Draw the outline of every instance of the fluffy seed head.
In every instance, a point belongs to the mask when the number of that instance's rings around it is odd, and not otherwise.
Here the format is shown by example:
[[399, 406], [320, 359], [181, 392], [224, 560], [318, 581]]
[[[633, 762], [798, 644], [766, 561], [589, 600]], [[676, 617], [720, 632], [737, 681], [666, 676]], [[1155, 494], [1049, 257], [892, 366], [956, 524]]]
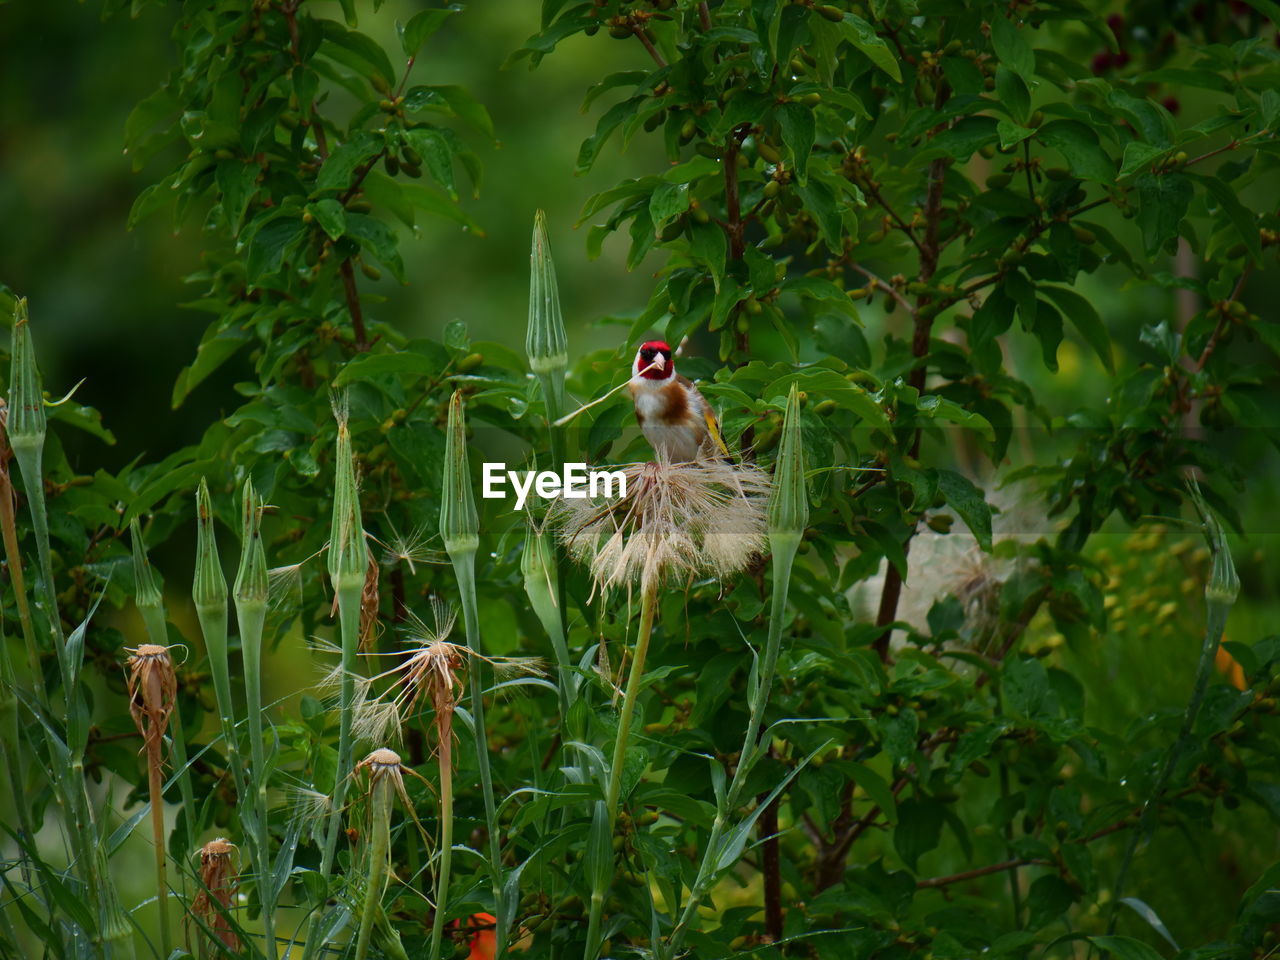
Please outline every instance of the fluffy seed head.
[[761, 552], [766, 540], [765, 517], [770, 488], [769, 476], [755, 467], [710, 460], [684, 464], [645, 463], [625, 466], [627, 496], [620, 499], [562, 499], [553, 508], [559, 522], [561, 539], [573, 557], [588, 566], [598, 591], [617, 585], [651, 578], [678, 579], [693, 576], [725, 577], [742, 569]]

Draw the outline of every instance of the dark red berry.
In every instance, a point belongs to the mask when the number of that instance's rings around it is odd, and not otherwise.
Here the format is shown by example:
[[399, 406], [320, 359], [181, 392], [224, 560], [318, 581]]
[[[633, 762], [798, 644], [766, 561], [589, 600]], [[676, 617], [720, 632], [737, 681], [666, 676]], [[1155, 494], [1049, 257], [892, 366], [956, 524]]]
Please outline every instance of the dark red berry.
[[1122, 39], [1122, 35], [1125, 27], [1125, 19], [1123, 15], [1118, 13], [1114, 13], [1108, 17], [1106, 21], [1108, 26], [1119, 41]]
[[1125, 67], [1131, 60], [1130, 54], [1126, 51], [1122, 50], [1113, 57], [1113, 65], [1118, 69]]
[[1161, 102], [1163, 107], [1172, 114], [1177, 115], [1180, 109], [1180, 104], [1178, 99], [1173, 96], [1167, 96]]
[[1111, 68], [1113, 60], [1113, 56], [1110, 52], [1104, 51], [1096, 54], [1091, 63], [1092, 72], [1096, 75], [1101, 75], [1107, 72]]

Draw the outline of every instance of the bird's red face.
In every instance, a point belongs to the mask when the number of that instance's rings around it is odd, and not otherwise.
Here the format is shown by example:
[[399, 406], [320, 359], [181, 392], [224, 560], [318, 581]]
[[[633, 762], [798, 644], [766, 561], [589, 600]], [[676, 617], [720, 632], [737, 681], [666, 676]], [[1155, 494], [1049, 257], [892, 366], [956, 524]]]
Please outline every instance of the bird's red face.
[[642, 344], [638, 351], [633, 367], [633, 374], [650, 380], [665, 381], [674, 375], [674, 360], [672, 351], [668, 344], [662, 341], [650, 341]]

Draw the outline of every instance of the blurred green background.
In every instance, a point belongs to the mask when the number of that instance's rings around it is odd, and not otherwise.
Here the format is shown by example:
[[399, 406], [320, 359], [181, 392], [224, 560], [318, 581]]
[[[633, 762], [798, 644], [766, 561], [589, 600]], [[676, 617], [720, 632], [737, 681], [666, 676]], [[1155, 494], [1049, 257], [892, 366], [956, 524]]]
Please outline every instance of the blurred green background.
[[[113, 448], [85, 435], [61, 431], [74, 464], [82, 473], [160, 457], [199, 438], [207, 425], [238, 402], [230, 384], [249, 375], [247, 359], [228, 364], [174, 411], [169, 402], [175, 376], [193, 355], [207, 318], [178, 306], [200, 293], [182, 279], [200, 267], [200, 224], [152, 216], [131, 232], [125, 226], [135, 196], [168, 166], [164, 156], [138, 173], [122, 150], [124, 122], [134, 104], [158, 86], [170, 69], [176, 6], [148, 6], [137, 15], [103, 18], [98, 5], [64, 2], [0, 4], [0, 37], [6, 38], [0, 84], [0, 224], [0, 281], [30, 300], [48, 388], [57, 395], [85, 376], [79, 399], [99, 409], [118, 440]], [[596, 116], [579, 110], [583, 95], [603, 75], [643, 63], [640, 46], [574, 37], [531, 74], [525, 63], [503, 72], [503, 60], [538, 27], [539, 5], [528, 0], [488, 0], [454, 18], [428, 46], [414, 70], [415, 81], [463, 83], [490, 108], [500, 144], [469, 138], [485, 166], [481, 196], [463, 204], [486, 233], [474, 236], [436, 218], [424, 218], [419, 236], [402, 247], [411, 284], [402, 288], [388, 277], [363, 289], [382, 299], [366, 309], [411, 336], [436, 335], [453, 319], [465, 320], [474, 336], [522, 347], [527, 309], [529, 233], [535, 208], [547, 210], [573, 354], [618, 346], [619, 329], [597, 321], [638, 312], [648, 297], [656, 257], [632, 274], [624, 269], [625, 238], [613, 238], [595, 263], [586, 259], [584, 231], [572, 230], [585, 198], [622, 178], [657, 171], [665, 162], [653, 138], [640, 138], [621, 154], [615, 142], [591, 175], [572, 175], [579, 144], [594, 128]], [[1138, 588], [1157, 598], [1125, 612], [1112, 632], [1061, 654], [1074, 670], [1091, 671], [1109, 695], [1093, 703], [1089, 720], [1117, 732], [1156, 709], [1177, 709], [1185, 702], [1199, 645], [1200, 609], [1198, 595], [1174, 617], [1160, 618], [1161, 606], [1200, 589], [1180, 563], [1152, 564], [1185, 534], [1167, 526], [1154, 542], [1137, 542], [1118, 526], [1097, 545], [1102, 566], [1133, 582], [1114, 592], [1124, 605]], [[1280, 594], [1274, 573], [1280, 552], [1280, 458], [1259, 430], [1222, 438], [1224, 448], [1254, 480], [1249, 498], [1239, 504], [1248, 536], [1237, 538], [1237, 562], [1245, 588], [1228, 628], [1228, 638], [1251, 643], [1277, 630]], [[1257, 815], [1257, 835], [1224, 836], [1218, 849], [1195, 849], [1168, 838], [1163, 856], [1142, 858], [1135, 888], [1165, 890], [1161, 912], [1177, 934], [1191, 939], [1223, 933], [1232, 896], [1207, 897], [1197, 883], [1160, 883], [1169, 876], [1254, 874], [1276, 847], [1276, 829]], [[1099, 405], [1100, 368], [1090, 352], [1067, 340], [1058, 375], [1048, 374], [1032, 342], [1011, 345], [1011, 367], [1033, 386], [1041, 403], [1064, 416], [1081, 404]], [[1080, 290], [1097, 304], [1119, 345], [1136, 343], [1140, 326], [1177, 316], [1176, 294], [1168, 288], [1116, 289], [1107, 270], [1082, 278]], [[421, 5], [391, 1], [361, 25], [393, 49], [395, 19], [408, 19]], [[1244, 296], [1260, 312], [1280, 294], [1274, 270], [1252, 278]], [[890, 319], [869, 308], [864, 318], [873, 350]], [[1037, 450], [1050, 440], [1037, 428], [1016, 439], [1010, 452]], [[1263, 407], [1275, 417], [1277, 398]]]

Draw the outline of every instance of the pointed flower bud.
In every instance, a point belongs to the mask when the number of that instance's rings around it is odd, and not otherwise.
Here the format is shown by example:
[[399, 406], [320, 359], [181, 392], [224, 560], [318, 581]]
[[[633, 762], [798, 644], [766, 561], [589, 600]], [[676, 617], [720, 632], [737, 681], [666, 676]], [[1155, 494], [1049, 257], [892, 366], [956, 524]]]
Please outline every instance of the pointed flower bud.
[[456, 390], [451, 399], [448, 416], [440, 524], [441, 537], [448, 554], [464, 553], [478, 549], [479, 520], [474, 500], [467, 453], [466, 427], [462, 393]]
[[793, 383], [787, 400], [773, 479], [773, 487], [768, 509], [768, 531], [771, 539], [782, 535], [798, 539], [807, 525], [809, 515], [798, 391]]
[[543, 210], [535, 214], [532, 244], [529, 310], [526, 345], [530, 366], [542, 387], [549, 421], [554, 421], [565, 411], [564, 375], [568, 365], [567, 340], [562, 314], [554, 265], [551, 255]]
[[1240, 585], [1225, 533], [1217, 516], [1206, 503], [1196, 480], [1192, 478], [1188, 484], [1189, 493], [1202, 524], [1202, 528], [1212, 555], [1212, 565], [1209, 580], [1206, 585], [1205, 594], [1207, 602], [1231, 606], [1238, 596]]
[[1234, 564], [1229, 544], [1220, 522], [1215, 514], [1202, 504], [1201, 509], [1206, 534], [1212, 552], [1212, 563], [1209, 581], [1206, 585], [1205, 594], [1207, 601], [1228, 605], [1233, 604], [1237, 598], [1240, 590], [1240, 582]]
[[238, 605], [254, 605], [265, 606], [268, 598], [268, 574], [264, 548], [261, 537], [261, 522], [263, 506], [253, 487], [251, 480], [246, 479], [242, 496], [242, 542], [240, 562], [234, 588], [234, 595]]
[[133, 571], [135, 586], [135, 602], [139, 609], [145, 611], [159, 608], [162, 604], [162, 594], [158, 577], [149, 560], [138, 521], [135, 517], [130, 523], [130, 536], [132, 549]]
[[335, 589], [355, 588], [362, 591], [366, 575], [367, 551], [363, 529], [354, 458], [345, 403], [341, 401], [334, 407], [338, 425], [335, 462], [335, 484], [330, 542], [328, 553], [328, 570]]
[[10, 392], [8, 400], [8, 433], [11, 447], [19, 454], [25, 449], [43, 448], [46, 432], [46, 415], [40, 376], [29, 326], [27, 302], [23, 297], [15, 306], [11, 355]]
[[197, 493], [198, 528], [196, 570], [193, 588], [193, 600], [198, 610], [202, 608], [209, 610], [225, 607], [227, 600], [227, 585], [222, 570], [214, 526], [214, 516], [207, 481], [202, 477]]
[[552, 259], [543, 211], [539, 210], [535, 216], [532, 241], [529, 315], [526, 339], [526, 348], [531, 368], [537, 375], [567, 369], [567, 338], [562, 315], [554, 264]]

